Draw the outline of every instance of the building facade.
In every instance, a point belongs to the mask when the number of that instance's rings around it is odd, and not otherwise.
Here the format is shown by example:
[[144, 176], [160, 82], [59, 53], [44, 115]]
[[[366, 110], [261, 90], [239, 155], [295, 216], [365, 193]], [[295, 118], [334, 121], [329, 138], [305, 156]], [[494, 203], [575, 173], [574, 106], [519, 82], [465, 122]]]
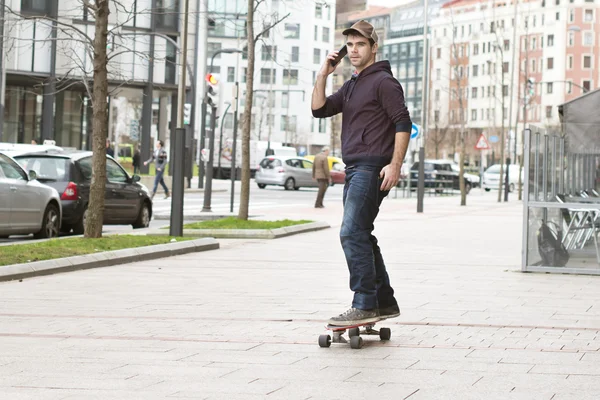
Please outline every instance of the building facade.
[[[53, 139], [59, 146], [85, 149], [90, 147], [92, 104], [90, 98], [93, 67], [91, 55], [95, 21], [78, 0], [39, 1], [35, 0], [6, 0], [7, 7], [4, 40], [4, 72], [6, 77], [2, 131], [0, 141], [20, 143], [28, 143], [33, 139], [40, 140]], [[173, 113], [176, 108], [180, 58], [180, 2], [176, 0], [120, 0], [118, 9], [112, 1], [109, 19], [108, 55], [109, 83], [109, 138], [116, 144], [142, 142], [142, 156], [149, 156], [154, 138], [169, 139], [169, 121], [175, 120]], [[195, 25], [190, 22], [189, 39], [188, 65], [193, 62]], [[49, 19], [31, 17], [46, 15]], [[196, 13], [196, 8], [191, 6], [190, 12]]]
[[[255, 56], [254, 94], [251, 135], [252, 139], [285, 143], [296, 147], [300, 154], [313, 154], [329, 143], [330, 127], [322, 120], [314, 119], [311, 114], [311, 97], [316, 75], [329, 51], [333, 50], [334, 38], [335, 2], [326, 2], [269, 0], [259, 5], [256, 11], [255, 35], [284, 17], [279, 23], [262, 35], [256, 45]], [[243, 49], [245, 45], [245, 27], [245, 20], [247, 1], [236, 1], [210, 0], [209, 7], [210, 16], [215, 22], [215, 27], [209, 29], [208, 60], [217, 50], [229, 48]], [[240, 95], [239, 119], [243, 113], [247, 65], [247, 55], [236, 53], [220, 53], [214, 59], [213, 73], [217, 73], [224, 84], [222, 102], [230, 102], [231, 86], [240, 81]], [[228, 106], [224, 104], [220, 107], [225, 138], [231, 137], [233, 125], [233, 115], [231, 111], [223, 115]]]

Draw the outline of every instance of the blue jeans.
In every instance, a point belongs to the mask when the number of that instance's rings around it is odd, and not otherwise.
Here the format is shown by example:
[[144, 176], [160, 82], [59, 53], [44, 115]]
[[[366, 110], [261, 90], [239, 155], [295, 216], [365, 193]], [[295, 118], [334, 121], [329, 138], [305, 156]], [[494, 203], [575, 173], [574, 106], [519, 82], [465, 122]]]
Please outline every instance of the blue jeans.
[[163, 188], [165, 192], [165, 194], [169, 194], [169, 192], [168, 188], [165, 183], [163, 178], [164, 170], [163, 168], [161, 171], [156, 171], [155, 179], [154, 182], [153, 193], [156, 193], [158, 186], [159, 182]]
[[378, 177], [382, 168], [366, 166], [354, 166], [346, 169], [346, 176], [343, 197], [344, 211], [340, 237], [350, 274], [350, 288], [354, 293], [352, 307], [365, 310], [390, 307], [397, 305], [377, 240], [372, 234], [374, 228], [373, 224], [378, 214], [382, 200], [387, 196], [388, 192], [379, 190], [382, 180]]

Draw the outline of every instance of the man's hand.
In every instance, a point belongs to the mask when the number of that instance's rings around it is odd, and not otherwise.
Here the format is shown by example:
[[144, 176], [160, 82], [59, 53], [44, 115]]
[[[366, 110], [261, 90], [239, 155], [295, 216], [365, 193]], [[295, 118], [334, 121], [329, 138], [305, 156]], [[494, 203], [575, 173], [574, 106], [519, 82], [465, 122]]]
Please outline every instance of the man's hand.
[[159, 172], [161, 171], [161, 168], [156, 168], [156, 171]]
[[321, 76], [326, 77], [335, 71], [337, 67], [341, 62], [336, 65], [337, 66], [332, 66], [330, 61], [335, 60], [338, 54], [338, 51], [334, 51], [329, 53], [319, 72]]
[[401, 168], [401, 164], [388, 164], [380, 171], [380, 176], [383, 180], [380, 189], [382, 191], [388, 191], [398, 184]]
[[144, 162], [144, 166], [145, 166], [149, 163], [146, 162]]

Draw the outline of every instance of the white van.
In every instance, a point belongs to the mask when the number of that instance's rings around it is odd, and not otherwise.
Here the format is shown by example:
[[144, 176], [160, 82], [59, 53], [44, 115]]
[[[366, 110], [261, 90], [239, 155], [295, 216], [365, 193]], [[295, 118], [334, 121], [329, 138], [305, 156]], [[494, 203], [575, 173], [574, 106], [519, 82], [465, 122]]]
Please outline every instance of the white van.
[[[493, 189], [497, 190], [499, 186], [500, 170], [501, 164], [495, 164], [491, 166], [484, 172], [482, 185], [485, 190], [489, 191]], [[509, 174], [509, 191], [512, 192], [518, 187], [519, 177], [519, 171], [520, 165], [514, 164], [510, 164], [508, 172]], [[503, 172], [504, 172], [502, 181], [504, 186], [506, 172], [506, 164], [503, 167]], [[521, 172], [521, 183], [525, 182], [524, 181], [524, 174], [522, 169]]]

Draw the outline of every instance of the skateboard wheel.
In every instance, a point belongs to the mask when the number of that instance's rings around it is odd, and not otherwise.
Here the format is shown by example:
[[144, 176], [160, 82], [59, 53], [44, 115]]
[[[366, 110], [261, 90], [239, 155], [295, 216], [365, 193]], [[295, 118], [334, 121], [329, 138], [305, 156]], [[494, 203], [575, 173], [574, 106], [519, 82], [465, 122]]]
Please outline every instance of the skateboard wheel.
[[359, 328], [352, 328], [348, 330], [348, 336], [350, 337], [359, 336]]
[[353, 336], [350, 341], [350, 345], [352, 349], [358, 349], [362, 348], [363, 344], [363, 339], [359, 336]]
[[331, 339], [330, 335], [320, 335], [318, 341], [320, 347], [326, 347], [324, 348], [330, 347], [331, 343]]
[[379, 332], [380, 334], [380, 339], [385, 341], [390, 340], [391, 336], [391, 329], [389, 328], [381, 328]]

